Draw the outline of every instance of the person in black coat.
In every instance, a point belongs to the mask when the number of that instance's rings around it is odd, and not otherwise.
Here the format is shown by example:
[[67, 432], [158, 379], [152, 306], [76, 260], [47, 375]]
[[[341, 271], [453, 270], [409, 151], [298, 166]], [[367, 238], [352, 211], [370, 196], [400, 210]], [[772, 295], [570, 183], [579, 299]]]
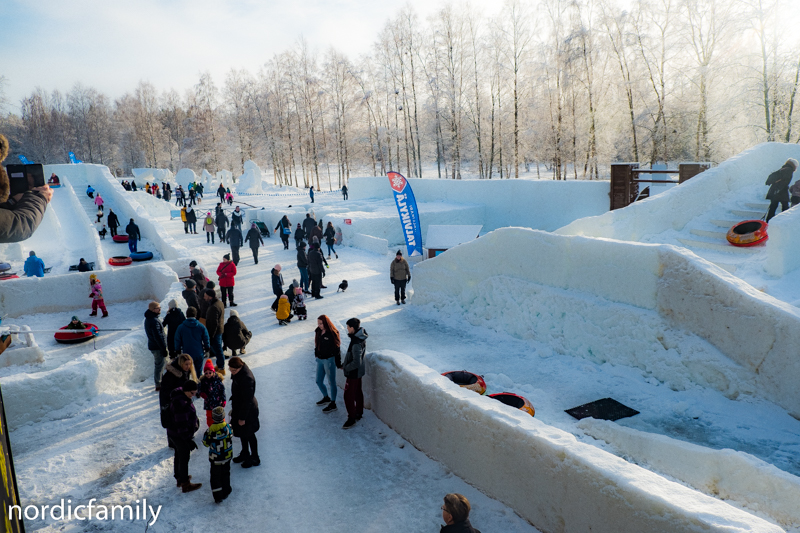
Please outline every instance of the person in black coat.
[[244, 244], [244, 239], [240, 230], [236, 227], [232, 225], [230, 230], [226, 233], [226, 242], [231, 246], [231, 254], [233, 263], [238, 266], [239, 258], [239, 248]]
[[471, 508], [469, 501], [465, 496], [456, 493], [446, 494], [442, 508], [442, 517], [447, 525], [441, 527], [440, 533], [480, 533], [480, 531], [470, 525], [469, 516]]
[[200, 306], [196, 289], [196, 284], [192, 279], [188, 279], [184, 281], [186, 289], [182, 291], [182, 295], [187, 304], [187, 307], [193, 307], [198, 310], [200, 309]]
[[232, 382], [230, 399], [232, 406], [230, 413], [234, 436], [241, 438], [242, 452], [233, 459], [233, 463], [241, 463], [243, 468], [248, 468], [260, 465], [257, 441], [255, 434], [260, 428], [258, 400], [255, 398], [256, 382], [252, 372], [239, 356], [229, 358], [229, 366]]
[[195, 210], [189, 205], [186, 210], [186, 220], [189, 227], [190, 233], [197, 234], [196, 227], [197, 218]]
[[109, 212], [107, 218], [107, 225], [110, 230], [112, 237], [117, 235], [117, 228], [121, 225], [117, 216], [113, 211], [114, 210], [109, 209]]
[[772, 173], [764, 183], [771, 186], [765, 198], [771, 201], [768, 213], [766, 217], [766, 223], [775, 216], [779, 202], [783, 213], [789, 208], [789, 184], [791, 183], [793, 172], [797, 170], [798, 164], [797, 160], [789, 158], [786, 162], [779, 170]]
[[263, 240], [261, 237], [260, 232], [257, 228], [255, 223], [252, 223], [250, 228], [245, 238], [245, 242], [249, 242], [250, 247], [252, 251], [255, 264], [258, 264], [258, 250], [259, 246], [264, 244]]
[[193, 401], [197, 391], [197, 383], [188, 379], [182, 386], [175, 389], [171, 392], [169, 409], [170, 417], [170, 427], [166, 430], [174, 448], [174, 477], [184, 493], [194, 491], [202, 486], [198, 483], [191, 483], [188, 469], [191, 450], [197, 449], [197, 444], [193, 441], [193, 436], [199, 428], [199, 423]]
[[229, 223], [229, 219], [225, 214], [219, 203], [215, 217], [215, 221], [220, 241], [221, 242], [225, 241], [226, 230]]
[[305, 237], [305, 233], [300, 224], [298, 223], [295, 231], [294, 236], [296, 243], [296, 249], [304, 239]]
[[285, 214], [280, 220], [273, 231], [279, 232], [280, 237], [283, 242], [285, 251], [289, 249], [289, 238], [291, 234], [291, 223], [288, 218]]
[[162, 322], [158, 319], [161, 309], [160, 305], [157, 301], [152, 301], [148, 304], [148, 308], [145, 312], [144, 330], [148, 339], [148, 348], [154, 356], [154, 374], [155, 390], [160, 392], [161, 378], [166, 360], [168, 356], [167, 339], [164, 333]]
[[[182, 310], [177, 306], [177, 302], [173, 299], [168, 303], [169, 309], [165, 317], [162, 322], [162, 325], [167, 328], [167, 346], [170, 357], [173, 358], [178, 355], [174, 347], [174, 338], [177, 328], [184, 322], [186, 318]], [[195, 294], [195, 299], [197, 298]]]
[[276, 298], [271, 307], [275, 312], [278, 306], [278, 302], [280, 298], [283, 294], [283, 279], [281, 273], [282, 268], [280, 264], [276, 264], [271, 271], [271, 277], [273, 294], [277, 297]]
[[312, 247], [308, 254], [308, 271], [311, 283], [311, 293], [312, 297], [319, 299], [323, 298], [320, 293], [320, 290], [322, 286], [322, 279], [325, 275], [324, 262], [324, 258], [321, 251], [318, 247]]
[[137, 243], [141, 238], [141, 234], [138, 225], [136, 225], [133, 218], [131, 218], [129, 223], [126, 227], [126, 232], [129, 238], [128, 242], [130, 253], [137, 253]]
[[220, 184], [216, 192], [217, 196], [221, 197], [220, 198], [220, 203], [224, 203], [225, 201], [225, 196], [226, 192], [225, 187], [221, 184]]
[[302, 241], [297, 245], [297, 266], [301, 276], [300, 279], [300, 285], [305, 295], [306, 294], [310, 294], [309, 288], [310, 280], [308, 270], [309, 263], [307, 254], [305, 249], [306, 247], [306, 243]]
[[341, 191], [343, 195], [343, 200], [347, 200], [348, 198], [348, 189], [346, 185], [343, 185]]
[[187, 380], [197, 380], [192, 359], [190, 355], [186, 354], [180, 354], [179, 356], [168, 363], [161, 381], [161, 388], [159, 392], [159, 399], [161, 415], [161, 423], [163, 428], [168, 429], [171, 424], [169, 409], [172, 391], [177, 388], [183, 386]]
[[305, 233], [305, 238], [309, 243], [311, 239], [311, 233], [313, 228], [316, 224], [316, 220], [308, 213], [307, 213], [302, 226]]

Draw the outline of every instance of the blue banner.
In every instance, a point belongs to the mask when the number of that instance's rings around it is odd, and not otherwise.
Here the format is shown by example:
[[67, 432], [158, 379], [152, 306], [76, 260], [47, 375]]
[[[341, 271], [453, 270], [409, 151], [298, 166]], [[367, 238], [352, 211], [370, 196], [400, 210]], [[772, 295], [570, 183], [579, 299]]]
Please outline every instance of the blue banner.
[[18, 155], [18, 157], [22, 164], [26, 164], [25, 165], [29, 164], [33, 164], [33, 162], [28, 160], [24, 155]]
[[75, 153], [71, 151], [68, 153], [71, 164], [78, 164], [82, 163], [82, 161], [77, 159], [74, 154]]
[[388, 172], [387, 174], [392, 189], [403, 229], [407, 247], [407, 253], [408, 257], [421, 256], [423, 252], [421, 234], [421, 228], [417, 206], [413, 192], [409, 183], [402, 175], [396, 172]]

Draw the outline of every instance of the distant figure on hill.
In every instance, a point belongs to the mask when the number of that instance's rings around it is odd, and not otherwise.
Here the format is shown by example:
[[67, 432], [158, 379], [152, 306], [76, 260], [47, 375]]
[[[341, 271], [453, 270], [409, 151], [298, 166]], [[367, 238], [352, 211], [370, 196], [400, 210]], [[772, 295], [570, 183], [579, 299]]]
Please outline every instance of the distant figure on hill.
[[786, 162], [780, 169], [772, 173], [764, 183], [771, 186], [765, 198], [771, 201], [768, 213], [766, 219], [767, 224], [775, 216], [779, 202], [780, 203], [782, 212], [789, 208], [789, 184], [791, 183], [793, 172], [797, 170], [798, 166], [797, 160], [790, 158]]
[[309, 191], [310, 199], [311, 203], [314, 203], [314, 189], [313, 184], [311, 187], [310, 185]]
[[343, 200], [347, 200], [348, 198], [348, 189], [346, 185], [343, 185], [341, 190], [343, 195]]

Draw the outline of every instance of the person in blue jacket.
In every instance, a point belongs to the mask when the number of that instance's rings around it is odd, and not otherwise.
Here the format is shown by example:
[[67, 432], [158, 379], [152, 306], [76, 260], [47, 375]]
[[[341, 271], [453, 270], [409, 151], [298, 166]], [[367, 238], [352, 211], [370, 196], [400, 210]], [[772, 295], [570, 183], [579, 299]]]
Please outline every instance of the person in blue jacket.
[[310, 186], [309, 191], [311, 203], [314, 203], [314, 190], [313, 186], [314, 185]]
[[44, 263], [41, 259], [37, 257], [34, 251], [29, 251], [29, 258], [25, 261], [24, 266], [24, 271], [27, 277], [44, 277]]
[[94, 194], [95, 190], [93, 189], [91, 185], [88, 185], [86, 192], [89, 198], [94, 198]]
[[177, 328], [175, 335], [174, 344], [176, 352], [189, 354], [193, 361], [196, 375], [201, 375], [205, 351], [210, 351], [210, 338], [206, 327], [197, 320], [197, 310], [192, 307], [188, 307], [186, 314], [186, 320]]

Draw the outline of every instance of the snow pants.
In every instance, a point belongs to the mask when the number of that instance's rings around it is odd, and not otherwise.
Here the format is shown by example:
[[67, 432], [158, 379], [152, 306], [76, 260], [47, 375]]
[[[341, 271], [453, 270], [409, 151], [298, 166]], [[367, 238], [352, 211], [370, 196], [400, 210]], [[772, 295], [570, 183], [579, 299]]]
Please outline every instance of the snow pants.
[[[337, 395], [336, 374], [335, 357], [331, 357], [327, 359], [322, 359], [316, 358], [316, 383], [323, 397], [330, 397], [331, 401], [335, 402]], [[329, 395], [324, 382], [326, 374], [331, 391]]]
[[251, 247], [255, 264], [258, 264], [258, 247]]
[[230, 460], [224, 461], [210, 461], [210, 482], [211, 488], [215, 501], [220, 501], [231, 492], [230, 479]]
[[227, 304], [229, 298], [230, 304], [234, 304], [234, 295], [233, 293], [234, 287], [220, 287], [221, 293], [221, 298], [225, 307], [229, 306]]
[[237, 267], [240, 259], [239, 252], [239, 248], [240, 247], [236, 246], [237, 247], [231, 246], [231, 252], [232, 260]]
[[108, 314], [104, 301], [104, 299], [93, 299], [92, 304], [92, 315], [96, 315], [98, 307], [102, 310], [104, 316]]
[[348, 414], [348, 418], [358, 420], [363, 416], [363, 405], [364, 401], [362, 389], [362, 378], [347, 378], [344, 393], [344, 400], [346, 408]]
[[115, 226], [109, 226], [109, 229], [112, 237], [117, 235], [117, 227]]
[[781, 212], [784, 212], [788, 210], [789, 206], [788, 202], [784, 200], [780, 201], [776, 199], [772, 199], [770, 204], [768, 213], [766, 219], [767, 224], [770, 219], [774, 217], [776, 213], [779, 202], [781, 206]]
[[177, 482], [181, 483], [189, 481], [188, 466], [193, 443], [192, 439], [180, 438], [172, 438], [172, 443], [174, 447], [174, 476]]
[[394, 292], [394, 296], [396, 301], [404, 300], [406, 299], [405, 290], [407, 284], [407, 280], [393, 280], [394, 288], [395, 288]]
[[215, 233], [213, 232], [206, 231], [207, 241], [207, 243], [211, 243], [214, 244], [215, 240]]

